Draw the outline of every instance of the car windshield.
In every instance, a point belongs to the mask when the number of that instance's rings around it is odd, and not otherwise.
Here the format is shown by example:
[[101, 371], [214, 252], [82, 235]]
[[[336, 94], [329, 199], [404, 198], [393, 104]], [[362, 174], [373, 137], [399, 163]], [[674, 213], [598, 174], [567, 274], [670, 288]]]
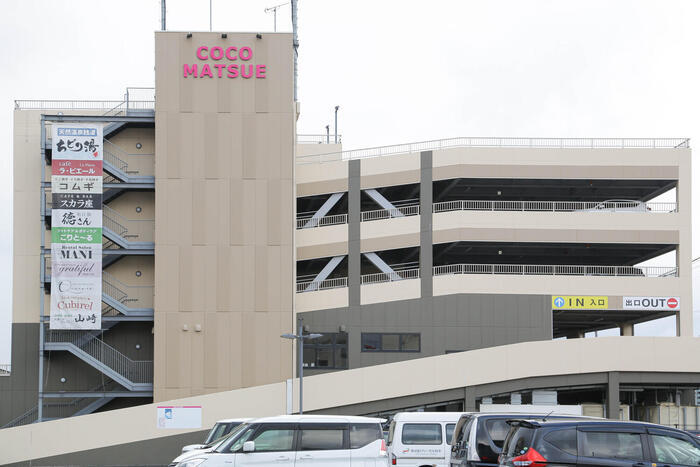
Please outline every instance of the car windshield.
[[216, 452], [230, 452], [230, 447], [232, 444], [236, 444], [236, 440], [240, 438], [242, 433], [248, 432], [247, 436], [243, 436], [246, 440], [254, 430], [252, 429], [250, 424], [246, 423], [243, 423], [237, 427], [219, 441], [218, 441], [213, 450]]
[[229, 426], [229, 423], [216, 423], [209, 433], [209, 434], [203, 444], [209, 444], [225, 435]]

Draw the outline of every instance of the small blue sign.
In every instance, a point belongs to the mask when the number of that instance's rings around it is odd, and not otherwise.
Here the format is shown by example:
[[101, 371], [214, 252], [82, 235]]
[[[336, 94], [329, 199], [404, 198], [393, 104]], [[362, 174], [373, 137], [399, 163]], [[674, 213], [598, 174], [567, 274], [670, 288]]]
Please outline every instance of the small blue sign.
[[565, 302], [565, 300], [561, 297], [556, 297], [554, 301], [555, 306], [558, 308], [560, 308], [564, 306]]
[[165, 418], [168, 419], [172, 419], [173, 417], [173, 413], [171, 408], [166, 408], [165, 411]]

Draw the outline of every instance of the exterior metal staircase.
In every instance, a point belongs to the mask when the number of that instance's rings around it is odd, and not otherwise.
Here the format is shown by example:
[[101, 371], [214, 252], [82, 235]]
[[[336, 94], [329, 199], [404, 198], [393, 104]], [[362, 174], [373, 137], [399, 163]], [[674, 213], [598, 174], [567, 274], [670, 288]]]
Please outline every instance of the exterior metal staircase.
[[85, 339], [86, 332], [82, 331], [47, 330], [45, 336], [45, 350], [57, 351], [56, 350], [68, 351], [126, 388], [131, 391], [153, 391], [153, 361], [134, 361], [95, 336], [91, 339]]
[[102, 231], [105, 238], [103, 242], [103, 248], [109, 248], [115, 245], [124, 249], [154, 249], [154, 241], [145, 241], [137, 239], [152, 238], [154, 226], [153, 220], [134, 220], [126, 218], [113, 209], [106, 205], [103, 205], [103, 224]]
[[153, 316], [153, 287], [149, 286], [133, 286], [125, 284], [103, 270], [102, 281], [102, 297], [103, 305], [102, 309], [103, 315], [108, 314], [115, 311], [126, 316]]
[[115, 178], [125, 183], [154, 183], [155, 179], [154, 175], [134, 175], [139, 171], [130, 170], [127, 160], [129, 157], [128, 153], [118, 146], [112, 143], [108, 140], [104, 138], [103, 155], [103, 169], [108, 172]]

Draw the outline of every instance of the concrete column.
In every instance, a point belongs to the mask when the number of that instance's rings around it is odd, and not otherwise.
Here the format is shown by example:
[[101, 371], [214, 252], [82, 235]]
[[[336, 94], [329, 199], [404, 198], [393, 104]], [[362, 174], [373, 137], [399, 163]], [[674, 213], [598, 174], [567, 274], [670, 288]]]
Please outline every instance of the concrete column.
[[619, 419], [620, 400], [619, 399], [619, 383], [620, 379], [619, 372], [608, 372], [607, 397], [607, 419]]
[[348, 279], [349, 307], [359, 307], [361, 302], [361, 289], [360, 285], [361, 277], [361, 189], [361, 160], [351, 160], [348, 164], [349, 171], [348, 186]]
[[476, 405], [476, 392], [474, 387], [465, 387], [464, 406], [463, 410], [466, 412], [473, 412], [477, 410]]
[[677, 249], [676, 261], [680, 282], [680, 311], [676, 314], [677, 328], [677, 335], [693, 337], [692, 260], [692, 245], [691, 220], [692, 204], [691, 181], [692, 170], [691, 165], [691, 154], [690, 149], [682, 149], [679, 155], [679, 179], [676, 189], [679, 214], [681, 219], [679, 242]]
[[433, 280], [432, 276], [433, 258], [432, 214], [433, 196], [432, 157], [432, 151], [421, 152], [420, 191], [420, 262], [421, 298], [433, 297]]
[[623, 336], [634, 336], [634, 323], [622, 323], [620, 326], [620, 335]]

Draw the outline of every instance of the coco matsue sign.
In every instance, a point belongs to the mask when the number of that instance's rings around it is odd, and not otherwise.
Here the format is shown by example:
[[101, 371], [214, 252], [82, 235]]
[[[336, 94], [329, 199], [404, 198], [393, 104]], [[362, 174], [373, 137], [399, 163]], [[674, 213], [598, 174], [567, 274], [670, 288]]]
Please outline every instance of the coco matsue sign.
[[185, 63], [183, 66], [183, 78], [221, 78], [234, 79], [238, 78], [249, 79], [262, 79], [266, 78], [266, 65], [250, 63], [253, 59], [253, 52], [251, 47], [236, 47], [232, 46], [224, 48], [217, 46], [212, 47], [204, 46], [199, 46], [196, 50], [196, 57], [197, 61], [193, 63]]

